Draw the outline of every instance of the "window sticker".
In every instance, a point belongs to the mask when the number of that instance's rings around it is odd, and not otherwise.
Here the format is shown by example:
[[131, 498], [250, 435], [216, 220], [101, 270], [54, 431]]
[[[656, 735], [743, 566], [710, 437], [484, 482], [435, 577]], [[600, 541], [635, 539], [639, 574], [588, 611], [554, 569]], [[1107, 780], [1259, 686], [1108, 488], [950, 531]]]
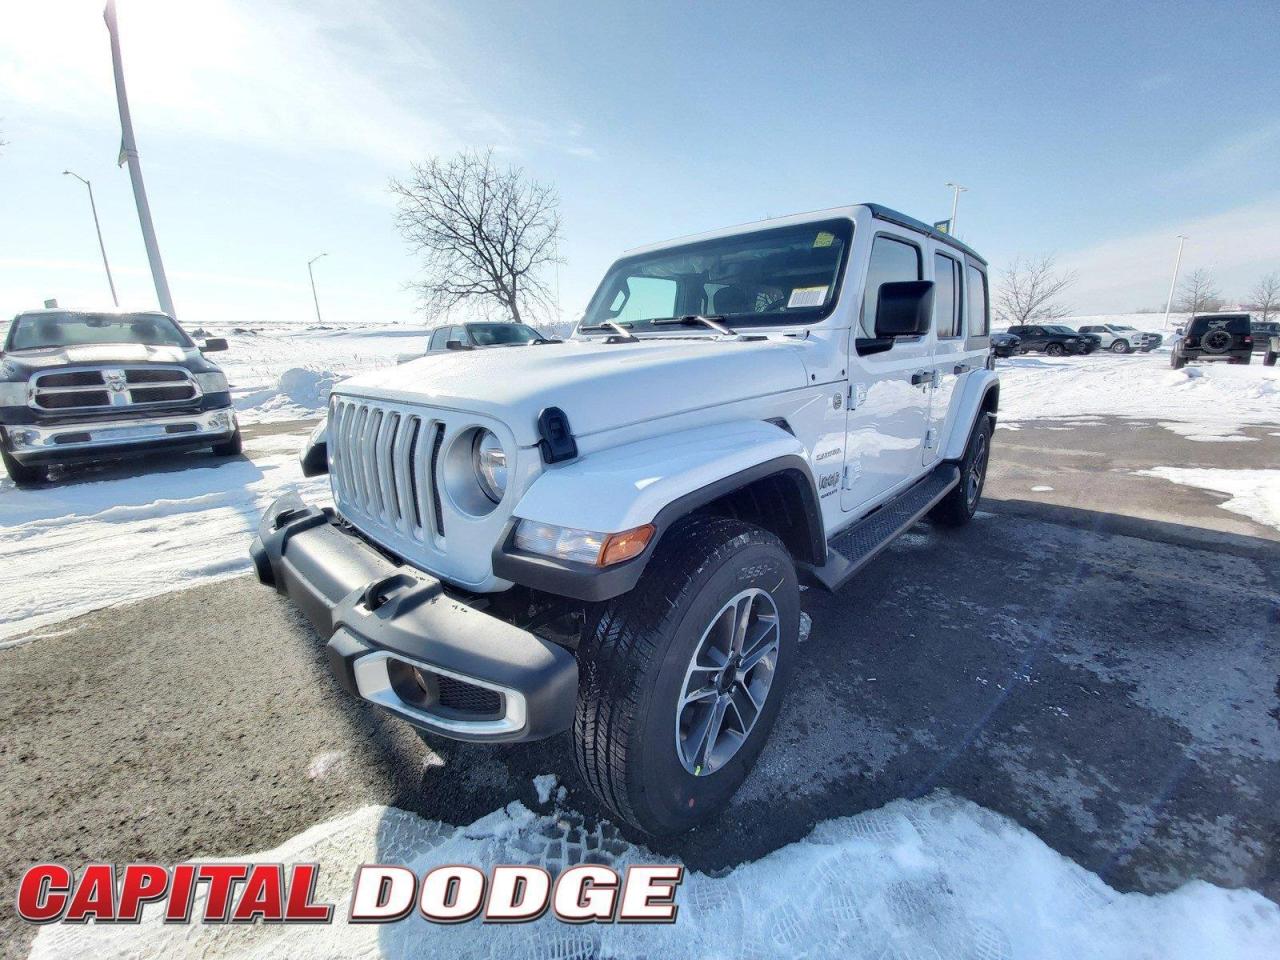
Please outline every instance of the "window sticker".
[[825, 301], [829, 286], [794, 288], [791, 293], [786, 308], [818, 307], [822, 305]]
[[830, 247], [834, 241], [835, 238], [833, 233], [825, 231], [820, 231], [816, 236], [812, 246], [814, 249], [821, 248]]

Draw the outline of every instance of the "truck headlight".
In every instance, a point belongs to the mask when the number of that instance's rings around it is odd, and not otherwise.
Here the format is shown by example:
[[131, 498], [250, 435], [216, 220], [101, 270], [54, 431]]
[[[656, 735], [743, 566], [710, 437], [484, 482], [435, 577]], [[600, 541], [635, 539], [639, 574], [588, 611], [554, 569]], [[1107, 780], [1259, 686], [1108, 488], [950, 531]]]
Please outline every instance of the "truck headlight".
[[506, 453], [496, 435], [487, 429], [479, 429], [473, 441], [472, 458], [476, 479], [482, 491], [489, 500], [496, 504], [500, 502], [507, 488], [508, 476]]
[[601, 567], [629, 560], [643, 552], [655, 532], [655, 526], [648, 524], [619, 533], [607, 534], [522, 519], [516, 528], [514, 543], [517, 548], [529, 553]]
[[28, 386], [26, 380], [17, 382], [0, 382], [0, 406], [21, 406], [26, 404]]
[[203, 393], [212, 393], [227, 392], [230, 386], [224, 374], [220, 371], [211, 371], [213, 372], [197, 373], [194, 377]]

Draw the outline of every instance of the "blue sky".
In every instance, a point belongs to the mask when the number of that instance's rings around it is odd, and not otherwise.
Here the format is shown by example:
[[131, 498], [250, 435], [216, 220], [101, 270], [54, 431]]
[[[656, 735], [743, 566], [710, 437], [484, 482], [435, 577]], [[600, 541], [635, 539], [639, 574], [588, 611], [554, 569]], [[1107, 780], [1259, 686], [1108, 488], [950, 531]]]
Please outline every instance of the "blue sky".
[[[1081, 312], [1122, 312], [1163, 303], [1178, 232], [1190, 234], [1184, 268], [1210, 267], [1229, 300], [1242, 298], [1260, 274], [1280, 267], [1280, 71], [1273, 39], [1280, 34], [1280, 3], [1049, 4], [755, 3], [286, 2], [119, 0], [126, 66], [140, 152], [177, 311], [183, 321], [306, 319], [312, 310], [305, 263], [316, 254], [322, 308], [333, 320], [413, 320], [412, 261], [394, 230], [386, 180], [427, 155], [486, 145], [561, 191], [565, 233], [559, 283], [562, 312], [574, 318], [613, 256], [634, 245], [757, 218], [874, 199], [930, 221], [949, 211], [948, 179], [964, 183], [958, 232], [999, 267], [1014, 255], [1052, 253], [1081, 276], [1067, 300]], [[107, 295], [83, 187], [62, 169], [92, 178], [111, 261], [125, 304], [155, 304], [126, 172], [114, 165], [119, 139], [101, 0], [47, 0], [7, 6], [0, 46], [0, 259], [0, 313], [30, 307], [49, 295], [71, 304], [98, 305]]]

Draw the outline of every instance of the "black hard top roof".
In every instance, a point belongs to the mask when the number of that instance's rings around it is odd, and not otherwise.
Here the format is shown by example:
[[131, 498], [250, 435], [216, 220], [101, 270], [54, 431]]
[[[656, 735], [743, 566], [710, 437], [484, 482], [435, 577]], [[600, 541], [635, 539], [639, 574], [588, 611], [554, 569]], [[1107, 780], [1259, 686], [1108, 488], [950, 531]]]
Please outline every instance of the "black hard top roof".
[[876, 203], [860, 204], [870, 209], [874, 217], [917, 231], [957, 249], [985, 266], [988, 261], [970, 247], [949, 234], [936, 230], [932, 226], [900, 212]]

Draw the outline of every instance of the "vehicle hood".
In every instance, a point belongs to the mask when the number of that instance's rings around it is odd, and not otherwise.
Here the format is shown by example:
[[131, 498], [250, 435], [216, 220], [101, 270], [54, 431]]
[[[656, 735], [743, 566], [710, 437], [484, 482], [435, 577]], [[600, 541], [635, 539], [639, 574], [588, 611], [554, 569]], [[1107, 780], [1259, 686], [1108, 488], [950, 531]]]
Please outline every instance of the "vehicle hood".
[[13, 367], [24, 369], [28, 372], [54, 367], [83, 365], [163, 363], [189, 365], [190, 355], [197, 351], [180, 347], [125, 344], [101, 344], [9, 352], [4, 355], [4, 361]]
[[559, 406], [567, 415], [574, 434], [581, 436], [711, 406], [802, 387], [809, 381], [800, 341], [784, 339], [720, 340], [708, 338], [654, 339], [610, 344], [603, 341], [572, 341], [507, 350], [473, 350], [433, 354], [402, 365], [356, 376], [337, 385], [335, 393], [477, 413], [505, 422], [523, 447], [538, 442], [536, 423], [542, 409]]

